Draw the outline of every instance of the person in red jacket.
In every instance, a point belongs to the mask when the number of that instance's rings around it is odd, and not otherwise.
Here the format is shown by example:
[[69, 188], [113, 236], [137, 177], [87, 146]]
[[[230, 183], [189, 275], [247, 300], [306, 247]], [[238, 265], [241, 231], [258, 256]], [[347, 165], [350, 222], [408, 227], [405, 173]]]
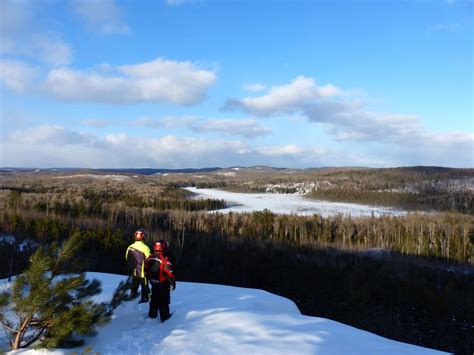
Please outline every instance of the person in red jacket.
[[155, 251], [146, 259], [145, 266], [145, 272], [147, 277], [151, 284], [152, 290], [149, 307], [149, 318], [157, 318], [158, 312], [159, 311], [161, 321], [163, 322], [171, 317], [169, 306], [170, 302], [170, 291], [175, 289], [176, 285], [175, 279], [172, 268], [172, 265], [167, 256], [168, 245], [164, 239], [154, 243], [153, 250]]

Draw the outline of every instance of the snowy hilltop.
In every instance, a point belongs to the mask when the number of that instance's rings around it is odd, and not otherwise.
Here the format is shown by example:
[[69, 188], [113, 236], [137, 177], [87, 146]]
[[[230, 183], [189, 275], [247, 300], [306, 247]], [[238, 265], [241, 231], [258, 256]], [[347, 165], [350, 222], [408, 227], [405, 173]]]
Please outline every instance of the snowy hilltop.
[[[436, 354], [441, 352], [391, 340], [327, 319], [301, 315], [295, 304], [288, 299], [260, 290], [218, 285], [179, 282], [176, 289], [172, 294], [171, 309], [175, 311], [173, 317], [164, 323], [147, 317], [148, 304], [139, 304], [135, 301], [126, 302], [117, 309], [110, 323], [99, 329], [99, 335], [86, 339], [86, 345], [81, 349], [54, 350], [51, 354], [80, 353], [89, 347], [93, 353], [108, 354], [312, 354]], [[103, 293], [96, 297], [96, 301], [107, 301], [120, 281], [124, 280], [125, 276], [96, 273], [88, 273], [88, 278], [96, 278], [102, 281]], [[44, 353], [44, 350], [22, 350], [15, 353], [26, 354]], [[0, 349], [6, 348], [6, 340], [3, 334], [0, 338]], [[2, 280], [1, 290], [10, 286]]]

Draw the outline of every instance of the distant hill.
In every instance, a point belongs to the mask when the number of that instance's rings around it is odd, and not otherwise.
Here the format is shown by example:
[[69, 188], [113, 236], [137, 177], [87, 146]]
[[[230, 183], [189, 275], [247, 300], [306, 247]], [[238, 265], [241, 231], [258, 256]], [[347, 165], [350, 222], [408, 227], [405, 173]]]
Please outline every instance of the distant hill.
[[134, 168], [112, 169], [105, 168], [97, 169], [73, 168], [47, 168], [43, 169], [33, 168], [12, 168], [6, 167], [4, 168], [0, 168], [0, 173], [33, 173], [64, 172], [82, 172], [86, 171], [91, 172], [110, 173], [119, 174], [132, 174], [149, 175], [169, 173], [203, 173], [217, 171], [223, 169], [219, 167], [193, 168], [176, 169], [144, 168]]
[[195, 168], [173, 169], [156, 169], [152, 168], [122, 169], [92, 169], [95, 171], [111, 173], [127, 173], [145, 175], [149, 175], [169, 173], [203, 173], [217, 171], [223, 169], [219, 167], [208, 167], [206, 168]]
[[445, 177], [455, 177], [458, 175], [472, 175], [474, 169], [464, 168], [456, 168], [429, 166], [412, 166], [402, 167], [380, 168], [354, 167], [314, 167], [298, 169], [299, 168], [272, 167], [272, 166], [256, 165], [258, 166], [238, 166], [224, 167], [185, 168], [179, 169], [153, 168], [101, 168], [97, 169], [83, 168], [30, 168], [0, 167], [0, 174], [25, 173], [66, 173], [85, 172], [92, 173], [125, 174], [149, 175], [166, 174], [191, 174], [210, 173], [223, 170], [232, 171], [268, 172], [282, 172], [286, 171], [293, 172], [300, 172], [304, 174], [309, 174], [322, 172], [327, 173], [333, 173], [337, 174], [342, 172], [353, 171], [381, 173], [407, 174], [417, 176], [433, 176], [438, 178]]

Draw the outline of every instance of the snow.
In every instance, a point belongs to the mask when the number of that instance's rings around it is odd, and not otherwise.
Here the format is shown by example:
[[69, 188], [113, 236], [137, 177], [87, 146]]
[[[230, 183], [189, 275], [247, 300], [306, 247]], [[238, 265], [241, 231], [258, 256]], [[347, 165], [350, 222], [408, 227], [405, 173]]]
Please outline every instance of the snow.
[[270, 193], [279, 193], [283, 189], [294, 189], [296, 194], [304, 195], [310, 193], [314, 190], [318, 190], [322, 186], [330, 186], [333, 184], [328, 181], [314, 181], [316, 182], [307, 183], [303, 182], [297, 183], [289, 183], [271, 184], [267, 184], [266, 187], [265, 192]]
[[[157, 319], [147, 319], [148, 304], [138, 304], [136, 300], [125, 303], [117, 309], [111, 322], [100, 329], [97, 337], [87, 337], [85, 347], [76, 349], [54, 350], [52, 354], [80, 353], [88, 346], [92, 346], [92, 353], [111, 354], [336, 354], [441, 354], [441, 352], [391, 340], [327, 319], [301, 315], [294, 303], [288, 299], [260, 290], [208, 284], [178, 282], [176, 290], [172, 294], [171, 309], [175, 311], [174, 316], [163, 324]], [[102, 281], [103, 293], [96, 298], [100, 301], [106, 301], [120, 281], [124, 280], [125, 276], [96, 273], [88, 273], [88, 278], [96, 278]], [[28, 350], [16, 352], [22, 354], [50, 353], [43, 350]], [[0, 334], [0, 349], [5, 347], [5, 336]], [[0, 284], [0, 292], [10, 285], [3, 280]]]
[[87, 174], [74, 174], [76, 175], [58, 176], [53, 177], [53, 179], [62, 179], [83, 178], [88, 178], [100, 180], [111, 180], [121, 182], [122, 182], [127, 180], [131, 178], [129, 176], [121, 175], [107, 175]]
[[22, 251], [28, 248], [34, 248], [38, 246], [38, 243], [29, 239], [24, 239], [22, 242], [18, 243], [17, 239], [15, 236], [11, 235], [0, 234], [0, 243], [3, 243], [11, 245], [16, 245], [17, 249], [17, 250]]
[[235, 172], [217, 172], [216, 175], [223, 176], [231, 177], [236, 176], [237, 176], [237, 173]]
[[0, 235], [0, 242], [1, 242], [12, 245], [16, 243], [16, 238], [12, 235]]
[[218, 211], [223, 213], [234, 212], [240, 213], [247, 212], [260, 211], [267, 209], [278, 214], [286, 214], [309, 215], [318, 214], [324, 217], [333, 216], [340, 214], [355, 217], [371, 216], [373, 212], [374, 216], [389, 215], [394, 215], [398, 216], [406, 214], [407, 212], [388, 207], [378, 206], [371, 206], [358, 204], [333, 202], [317, 200], [309, 200], [298, 194], [254, 193], [237, 193], [214, 189], [199, 189], [192, 187], [187, 187], [185, 189], [198, 195], [197, 198], [206, 198], [224, 200], [232, 206]]

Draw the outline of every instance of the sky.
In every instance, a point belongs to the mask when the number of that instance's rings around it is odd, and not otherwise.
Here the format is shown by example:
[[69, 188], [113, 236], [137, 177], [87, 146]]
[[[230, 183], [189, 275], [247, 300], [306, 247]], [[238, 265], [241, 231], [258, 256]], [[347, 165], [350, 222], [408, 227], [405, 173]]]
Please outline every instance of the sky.
[[474, 168], [473, 67], [474, 1], [470, 0], [359, 1], [209, 0], [69, 0], [1, 0], [0, 5], [0, 167], [165, 168], [190, 168], [264, 165], [295, 168], [334, 166], [388, 167], [422, 165]]

